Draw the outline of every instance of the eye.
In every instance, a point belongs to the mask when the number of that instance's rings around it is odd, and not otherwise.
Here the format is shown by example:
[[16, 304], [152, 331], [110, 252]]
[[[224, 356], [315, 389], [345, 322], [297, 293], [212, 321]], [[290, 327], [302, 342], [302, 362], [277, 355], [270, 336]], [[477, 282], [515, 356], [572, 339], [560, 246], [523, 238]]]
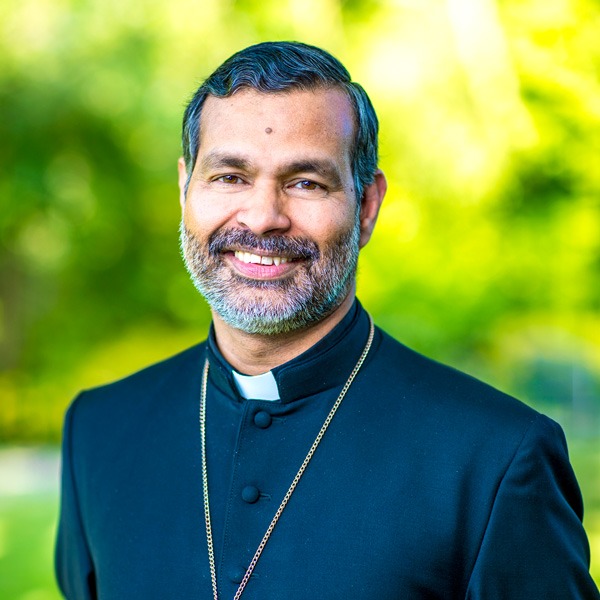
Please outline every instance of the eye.
[[308, 180], [302, 180], [295, 183], [292, 187], [299, 189], [310, 191], [320, 190], [324, 191], [324, 187], [314, 181]]
[[232, 185], [244, 183], [242, 179], [238, 176], [229, 174], [228, 175], [224, 175], [217, 178], [216, 179], [215, 181], [221, 182], [227, 184], [232, 184]]

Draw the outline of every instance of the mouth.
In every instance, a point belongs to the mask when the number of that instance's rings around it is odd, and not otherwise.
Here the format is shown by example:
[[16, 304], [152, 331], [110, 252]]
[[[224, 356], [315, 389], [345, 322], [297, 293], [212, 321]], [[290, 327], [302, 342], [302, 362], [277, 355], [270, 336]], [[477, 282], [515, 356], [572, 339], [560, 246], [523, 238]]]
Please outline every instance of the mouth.
[[299, 257], [281, 254], [276, 254], [272, 252], [250, 251], [237, 249], [237, 250], [232, 249], [223, 253], [230, 264], [238, 274], [248, 279], [267, 281], [271, 281], [287, 279], [304, 260], [303, 258]]
[[320, 254], [317, 244], [311, 240], [299, 237], [279, 235], [265, 236], [257, 236], [251, 231], [232, 229], [221, 229], [211, 235], [208, 241], [208, 254], [216, 261], [224, 260], [234, 274], [241, 276], [243, 280], [251, 280], [274, 283], [278, 281], [291, 280], [295, 272], [303, 268], [308, 268], [319, 260]]
[[251, 253], [246, 251], [237, 250], [233, 253], [236, 259], [245, 264], [253, 264], [269, 266], [273, 265], [277, 266], [291, 262], [295, 259], [285, 256], [277, 256]]

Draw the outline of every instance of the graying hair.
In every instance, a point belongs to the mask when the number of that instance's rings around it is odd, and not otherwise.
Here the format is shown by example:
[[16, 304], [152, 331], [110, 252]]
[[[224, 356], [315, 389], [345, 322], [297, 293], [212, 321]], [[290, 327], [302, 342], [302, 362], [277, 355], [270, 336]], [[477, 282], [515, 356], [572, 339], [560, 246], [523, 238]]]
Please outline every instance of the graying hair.
[[267, 93], [283, 92], [296, 89], [312, 91], [321, 88], [337, 88], [346, 93], [352, 105], [355, 117], [355, 137], [352, 150], [351, 163], [358, 208], [363, 195], [364, 188], [373, 182], [378, 162], [378, 120], [370, 99], [360, 84], [353, 82], [347, 69], [329, 53], [317, 47], [297, 42], [265, 42], [248, 47], [234, 54], [212, 73], [196, 91], [184, 113], [182, 133], [183, 153], [187, 171], [186, 193], [199, 150], [200, 120], [203, 105], [208, 95], [220, 98], [229, 97], [241, 88], [250, 88]]

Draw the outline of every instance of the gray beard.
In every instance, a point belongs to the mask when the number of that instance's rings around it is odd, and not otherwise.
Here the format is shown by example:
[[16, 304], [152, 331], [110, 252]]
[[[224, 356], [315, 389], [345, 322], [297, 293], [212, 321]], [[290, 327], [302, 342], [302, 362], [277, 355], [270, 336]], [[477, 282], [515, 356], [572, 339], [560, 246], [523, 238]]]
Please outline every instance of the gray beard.
[[[358, 258], [360, 229], [358, 218], [353, 228], [320, 250], [312, 240], [279, 235], [260, 237], [246, 230], [222, 229], [212, 234], [205, 246], [180, 222], [180, 245], [186, 267], [196, 288], [204, 297], [212, 309], [230, 326], [251, 334], [276, 335], [306, 328], [320, 321], [334, 311], [348, 295], [355, 278]], [[279, 252], [283, 255], [302, 257], [303, 261], [289, 277], [276, 280], [256, 280], [241, 276], [226, 264], [221, 251], [237, 244], [243, 246], [245, 250], [260, 254], [261, 251]]]

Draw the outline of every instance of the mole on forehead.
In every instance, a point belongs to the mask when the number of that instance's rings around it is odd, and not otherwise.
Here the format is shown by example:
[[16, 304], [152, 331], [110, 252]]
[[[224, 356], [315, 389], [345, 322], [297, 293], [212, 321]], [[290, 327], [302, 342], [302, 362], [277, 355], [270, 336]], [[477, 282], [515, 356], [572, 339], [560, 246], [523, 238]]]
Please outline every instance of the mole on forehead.
[[274, 130], [270, 127], [267, 127], [265, 130], [265, 131], [267, 134], [271, 134], [273, 131]]

